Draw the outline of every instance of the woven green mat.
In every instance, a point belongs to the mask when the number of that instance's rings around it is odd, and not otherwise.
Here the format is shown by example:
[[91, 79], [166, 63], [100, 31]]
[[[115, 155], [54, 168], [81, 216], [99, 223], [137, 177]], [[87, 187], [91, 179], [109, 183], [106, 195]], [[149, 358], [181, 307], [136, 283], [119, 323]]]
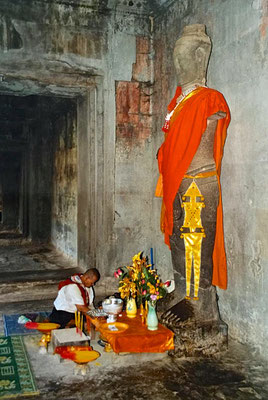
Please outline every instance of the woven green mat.
[[22, 336], [9, 336], [7, 337], [0, 337], [0, 399], [21, 396], [39, 394], [36, 387], [32, 373], [23, 341]]

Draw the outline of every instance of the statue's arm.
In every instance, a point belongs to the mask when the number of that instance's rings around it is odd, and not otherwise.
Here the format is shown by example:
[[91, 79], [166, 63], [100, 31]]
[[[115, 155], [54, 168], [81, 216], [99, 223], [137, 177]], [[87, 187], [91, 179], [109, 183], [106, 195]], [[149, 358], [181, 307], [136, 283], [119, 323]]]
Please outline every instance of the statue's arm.
[[226, 117], [226, 113], [222, 111], [218, 111], [217, 113], [213, 114], [207, 118], [209, 119], [207, 120], [217, 120], [222, 119]]

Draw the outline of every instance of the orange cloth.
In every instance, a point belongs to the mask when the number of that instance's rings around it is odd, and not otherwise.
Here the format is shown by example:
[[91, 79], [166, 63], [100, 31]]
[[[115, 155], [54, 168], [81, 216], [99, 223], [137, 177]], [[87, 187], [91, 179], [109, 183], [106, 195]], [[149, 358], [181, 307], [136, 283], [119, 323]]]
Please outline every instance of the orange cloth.
[[[221, 110], [226, 113], [226, 117], [218, 120], [214, 141], [214, 156], [219, 185], [220, 190], [220, 183], [219, 179], [221, 168], [221, 161], [223, 153], [223, 148], [226, 137], [227, 128], [230, 121], [230, 114], [228, 106], [222, 94], [215, 90], [201, 87], [196, 89], [179, 104], [175, 110], [170, 121], [170, 128], [166, 135], [166, 139], [160, 148], [158, 154], [159, 171], [162, 176], [163, 182], [163, 200], [165, 207], [164, 225], [165, 239], [165, 243], [170, 246], [169, 241], [169, 237], [173, 232], [173, 203], [182, 180], [191, 163], [200, 143], [202, 135], [206, 129], [207, 125], [207, 118]], [[217, 220], [215, 242], [213, 254], [213, 273], [212, 284], [218, 286], [225, 290], [227, 286], [227, 275], [226, 258], [224, 244], [222, 212], [222, 201], [220, 192], [219, 203], [217, 210]], [[181, 88], [178, 87], [175, 95], [168, 107], [169, 113], [176, 105], [176, 100], [181, 93]], [[158, 183], [158, 193], [160, 193], [160, 188]]]
[[129, 328], [121, 333], [108, 333], [107, 330], [103, 330], [102, 327], [106, 321], [100, 321], [96, 318], [91, 320], [101, 334], [111, 345], [114, 352], [118, 353], [122, 352], [143, 353], [147, 352], [160, 353], [174, 349], [174, 345], [173, 341], [174, 333], [159, 323], [157, 331], [149, 331], [144, 323], [143, 325], [141, 321], [141, 316], [138, 315], [134, 318], [128, 318], [124, 311], [122, 317], [118, 317], [117, 322], [125, 323], [129, 325]]

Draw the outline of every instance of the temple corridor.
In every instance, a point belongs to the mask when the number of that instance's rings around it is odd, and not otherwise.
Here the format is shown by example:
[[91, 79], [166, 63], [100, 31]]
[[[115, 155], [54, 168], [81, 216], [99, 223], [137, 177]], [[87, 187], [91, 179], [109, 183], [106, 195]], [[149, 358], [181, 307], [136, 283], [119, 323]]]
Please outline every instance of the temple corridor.
[[[144, 322], [144, 309], [151, 301], [155, 319], [174, 335], [175, 348], [161, 360], [150, 359], [151, 352], [120, 354], [107, 352], [90, 364], [87, 376], [75, 375], [72, 362], [62, 362], [50, 352], [41, 355], [38, 351], [39, 335], [25, 335], [23, 339], [40, 393], [35, 399], [196, 400], [267, 400], [268, 320], [267, 296], [268, 288], [268, 188], [267, 184], [268, 158], [267, 114], [268, 50], [268, 0], [0, 0], [0, 333], [4, 334], [5, 315], [50, 312], [61, 280], [78, 279], [86, 312], [90, 298], [87, 287], [96, 303], [112, 295], [124, 297], [125, 309], [129, 300], [145, 305], [137, 316]], [[82, 304], [72, 303], [70, 309], [65, 310], [66, 298], [60, 311], [75, 314]], [[148, 260], [145, 271], [140, 265], [139, 252]], [[84, 278], [88, 269], [95, 269], [95, 275]], [[153, 335], [156, 330], [147, 324], [145, 328]]]

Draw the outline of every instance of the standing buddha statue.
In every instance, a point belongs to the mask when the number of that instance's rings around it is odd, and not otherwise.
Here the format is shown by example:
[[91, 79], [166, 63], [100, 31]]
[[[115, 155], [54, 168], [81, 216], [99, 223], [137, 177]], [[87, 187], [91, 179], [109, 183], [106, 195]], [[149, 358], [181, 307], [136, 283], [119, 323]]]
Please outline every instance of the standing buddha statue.
[[[182, 36], [176, 41], [173, 57], [179, 85], [174, 96], [168, 107], [168, 111], [163, 129], [165, 133], [165, 139], [158, 152], [158, 161], [160, 176], [156, 190], [156, 195], [163, 197], [161, 216], [161, 228], [165, 236], [165, 243], [170, 247], [174, 271], [175, 287], [174, 301], [178, 303], [184, 298], [190, 302], [199, 300], [199, 305], [194, 307], [199, 309], [199, 313], [208, 316], [217, 313], [215, 285], [225, 290], [227, 286], [227, 273], [223, 231], [222, 205], [220, 181], [221, 163], [226, 133], [230, 120], [230, 114], [228, 106], [222, 94], [217, 91], [206, 86], [206, 75], [208, 62], [211, 50], [211, 40], [206, 34], [204, 25], [196, 24], [187, 26], [183, 29]], [[180, 308], [178, 304], [168, 312], [180, 316]]]

